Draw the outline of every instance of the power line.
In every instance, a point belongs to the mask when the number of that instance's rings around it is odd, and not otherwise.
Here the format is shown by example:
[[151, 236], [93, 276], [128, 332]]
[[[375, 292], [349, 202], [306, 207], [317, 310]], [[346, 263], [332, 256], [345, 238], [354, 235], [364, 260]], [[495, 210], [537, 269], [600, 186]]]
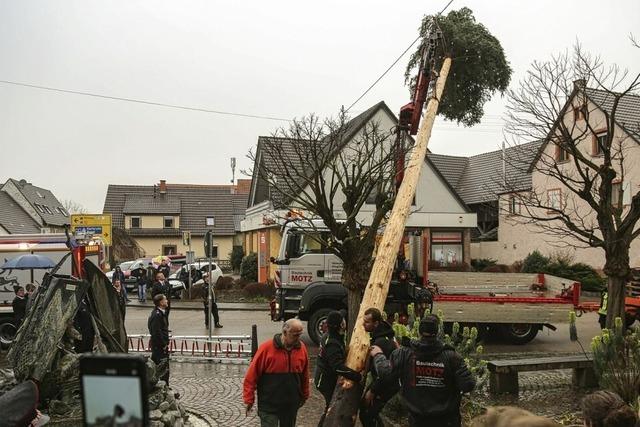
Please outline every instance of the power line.
[[195, 111], [215, 114], [233, 116], [258, 119], [290, 122], [290, 119], [268, 116], [240, 113], [232, 112], [180, 105], [157, 102], [130, 98], [119, 97], [101, 94], [64, 89], [12, 81], [0, 80], [0, 83], [57, 92], [73, 94], [120, 101], [171, 108], [191, 111]]
[[[419, 35], [395, 60], [367, 89], [346, 109], [346, 113], [356, 104], [377, 84], [397, 63], [416, 42], [423, 36]], [[447, 4], [437, 15], [441, 15], [449, 6], [454, 0], [450, 0]]]

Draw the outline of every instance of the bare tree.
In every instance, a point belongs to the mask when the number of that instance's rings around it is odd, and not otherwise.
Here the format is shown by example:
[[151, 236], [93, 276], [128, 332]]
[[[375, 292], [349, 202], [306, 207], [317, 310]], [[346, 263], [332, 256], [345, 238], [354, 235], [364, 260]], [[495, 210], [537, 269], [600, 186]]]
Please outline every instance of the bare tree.
[[[502, 203], [500, 208], [508, 211], [510, 220], [536, 228], [547, 235], [549, 244], [579, 248], [599, 248], [604, 251], [605, 259], [603, 270], [607, 276], [609, 297], [607, 326], [611, 327], [616, 316], [624, 318], [624, 288], [630, 273], [629, 258], [630, 243], [640, 234], [637, 224], [640, 217], [640, 192], [627, 196], [625, 189], [628, 170], [632, 164], [628, 156], [629, 150], [640, 142], [639, 122], [619, 117], [620, 113], [632, 103], [638, 108], [640, 100], [637, 96], [640, 85], [640, 74], [631, 74], [615, 65], [607, 67], [601, 59], [585, 53], [578, 44], [571, 53], [560, 54], [547, 62], [535, 62], [516, 90], [509, 91], [508, 98], [506, 131], [511, 144], [522, 147], [520, 154], [506, 160], [516, 169], [526, 168], [533, 178], [531, 191], [522, 191], [522, 184], [505, 177], [503, 192], [510, 192], [510, 203]], [[517, 144], [539, 140], [541, 144]], [[524, 152], [534, 148], [535, 153]]]
[[64, 206], [65, 210], [71, 214], [84, 214], [88, 213], [88, 210], [81, 204], [73, 200], [69, 199], [64, 199], [62, 202], [63, 207]]
[[[364, 288], [370, 273], [372, 256], [378, 232], [393, 204], [394, 198], [393, 187], [397, 155], [405, 155], [391, 140], [391, 132], [380, 129], [379, 124], [371, 121], [348, 120], [343, 110], [337, 118], [322, 120], [314, 115], [293, 121], [289, 127], [280, 129], [271, 137], [263, 140], [259, 155], [268, 157], [268, 161], [255, 161], [257, 152], [248, 154], [258, 169], [253, 174], [268, 183], [275, 207], [295, 210], [305, 226], [314, 231], [308, 234], [343, 261], [342, 281], [348, 290], [349, 313], [357, 313]], [[313, 224], [312, 219], [322, 219], [329, 232], [319, 233]], [[368, 202], [376, 207], [369, 211], [370, 215], [362, 215], [362, 209]], [[356, 316], [349, 316], [351, 324]]]

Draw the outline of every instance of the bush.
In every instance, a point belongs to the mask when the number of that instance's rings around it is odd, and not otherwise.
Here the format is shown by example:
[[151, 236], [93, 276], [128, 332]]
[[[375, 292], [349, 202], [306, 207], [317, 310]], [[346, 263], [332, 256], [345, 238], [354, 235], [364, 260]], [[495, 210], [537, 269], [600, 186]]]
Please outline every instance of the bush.
[[216, 289], [219, 290], [224, 290], [231, 289], [234, 281], [233, 277], [229, 276], [221, 276], [218, 280], [216, 284]]
[[550, 261], [548, 257], [543, 256], [539, 251], [535, 250], [526, 257], [523, 262], [522, 269], [522, 273], [538, 273], [545, 272]]
[[593, 353], [594, 369], [601, 387], [615, 392], [629, 404], [634, 405], [638, 402], [640, 386], [640, 332], [636, 329], [625, 330], [622, 319], [616, 317], [614, 330], [603, 329], [602, 335], [594, 337], [591, 344], [591, 348]]
[[483, 272], [502, 273], [506, 273], [511, 272], [511, 271], [510, 267], [504, 264], [493, 264], [495, 265], [490, 265], [486, 267], [486, 268], [482, 270]]
[[242, 278], [248, 281], [254, 281], [254, 282], [258, 280], [258, 261], [257, 254], [252, 252], [243, 258], [241, 263], [240, 272], [241, 278]]
[[511, 271], [515, 273], [521, 273], [523, 269], [523, 265], [524, 265], [523, 261], [515, 261], [511, 266]]
[[497, 261], [493, 259], [489, 258], [483, 258], [479, 259], [472, 259], [471, 261], [471, 265], [475, 271], [485, 271], [486, 268], [490, 266], [496, 265]]
[[247, 284], [245, 287], [244, 285], [243, 291], [244, 295], [248, 298], [254, 298], [261, 297], [269, 299], [275, 295], [275, 288], [272, 282], [268, 282], [267, 284], [261, 284], [255, 282]]
[[244, 256], [244, 252], [242, 246], [233, 246], [232, 253], [231, 251], [229, 259], [230, 257], [231, 266], [234, 272], [240, 271], [242, 262]]

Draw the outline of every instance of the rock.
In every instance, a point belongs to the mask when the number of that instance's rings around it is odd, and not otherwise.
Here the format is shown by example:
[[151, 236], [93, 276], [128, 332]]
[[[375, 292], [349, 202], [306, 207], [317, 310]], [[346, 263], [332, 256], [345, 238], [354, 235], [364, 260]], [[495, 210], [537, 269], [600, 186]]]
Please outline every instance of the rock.
[[150, 422], [150, 427], [164, 427], [164, 423], [163, 425], [162, 421], [155, 420]]
[[178, 411], [177, 403], [174, 399], [174, 401], [170, 403], [169, 409], [173, 411]]
[[160, 410], [153, 410], [149, 412], [149, 419], [152, 420], [160, 420], [163, 414], [162, 413]]
[[167, 413], [174, 417], [174, 419], [180, 419], [181, 417], [179, 411], [172, 410]]
[[166, 397], [166, 401], [170, 404], [175, 403], [176, 400], [172, 390], [170, 388], [167, 392]]
[[184, 427], [184, 425], [182, 419], [178, 418], [179, 419], [176, 419], [174, 423], [174, 427]]
[[64, 402], [59, 400], [51, 400], [49, 406], [49, 410], [50, 414], [55, 415], [66, 415], [70, 410], [69, 406]]
[[167, 413], [162, 416], [161, 420], [166, 427], [172, 427], [174, 423], [175, 419], [176, 418], [169, 413]]
[[159, 380], [156, 384], [155, 388], [158, 389], [164, 389], [166, 386], [166, 382], [162, 380]]
[[162, 412], [164, 413], [168, 411], [170, 406], [170, 405], [167, 401], [163, 401], [159, 406], [158, 409]]

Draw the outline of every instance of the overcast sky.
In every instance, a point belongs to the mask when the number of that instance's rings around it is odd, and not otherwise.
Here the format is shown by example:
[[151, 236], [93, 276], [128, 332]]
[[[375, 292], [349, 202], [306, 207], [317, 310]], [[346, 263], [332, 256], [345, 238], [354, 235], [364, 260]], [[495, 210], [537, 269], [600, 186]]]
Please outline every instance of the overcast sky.
[[[288, 119], [315, 112], [321, 115], [334, 115], [342, 105], [349, 106], [415, 39], [422, 15], [437, 13], [448, 0], [428, 1], [254, 1], [54, 1], [0, 0], [0, 80], [215, 110]], [[230, 157], [238, 158], [238, 170], [251, 167], [245, 156], [260, 135], [268, 135], [287, 122], [181, 110], [16, 86], [0, 83], [0, 140], [2, 156], [1, 180], [22, 178], [53, 191], [59, 199], [73, 199], [92, 211], [101, 212], [108, 183], [150, 185], [164, 178], [170, 183], [228, 184], [231, 178]], [[514, 71], [512, 86], [520, 80], [533, 60], [544, 60], [580, 41], [588, 52], [600, 54], [604, 60], [637, 71], [640, 67], [640, 49], [632, 48], [628, 35], [633, 32], [640, 39], [640, 1], [454, 1], [449, 10], [469, 6], [477, 17], [501, 42]], [[466, 130], [450, 122], [437, 121], [429, 147], [434, 153], [468, 155], [499, 149], [502, 139], [500, 123], [505, 101], [497, 97], [486, 106], [484, 123]], [[408, 55], [351, 110], [354, 115], [383, 99], [394, 112], [409, 100], [402, 76]]]

